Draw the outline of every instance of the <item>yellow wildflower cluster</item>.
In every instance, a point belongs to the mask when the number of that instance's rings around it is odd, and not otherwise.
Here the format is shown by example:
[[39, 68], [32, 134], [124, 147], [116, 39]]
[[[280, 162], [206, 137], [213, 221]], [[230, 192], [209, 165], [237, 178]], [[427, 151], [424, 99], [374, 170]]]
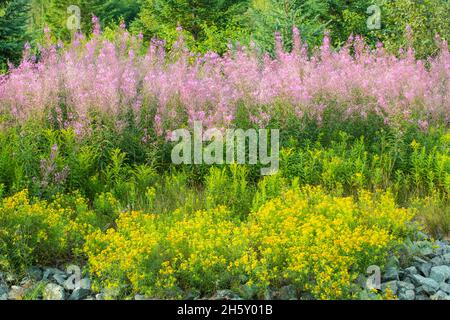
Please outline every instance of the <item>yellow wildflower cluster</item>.
[[93, 213], [86, 211], [82, 211], [81, 206], [87, 211], [87, 205], [84, 199], [78, 196], [71, 197], [71, 202], [74, 202], [75, 210], [68, 207], [64, 196], [58, 196], [53, 203], [49, 204], [45, 201], [32, 201], [28, 195], [28, 191], [24, 190], [11, 197], [3, 199], [0, 205], [0, 269], [18, 271], [23, 271], [28, 266], [34, 264], [50, 264], [72, 254], [72, 250], [78, 246], [84, 235], [92, 231], [93, 227], [86, 218]]
[[365, 268], [372, 264], [382, 264], [389, 249], [407, 232], [412, 213], [406, 210], [397, 208], [390, 194], [378, 196], [363, 192], [356, 203], [352, 198], [330, 196], [320, 188], [306, 187], [288, 191], [281, 196], [268, 202], [244, 220], [237, 219], [224, 207], [188, 215], [176, 210], [173, 214], [156, 216], [139, 212], [122, 213], [117, 221], [117, 228], [102, 232], [98, 231], [87, 237], [85, 249], [91, 269], [102, 285], [126, 293], [138, 292], [153, 296], [180, 298], [182, 290], [195, 289], [204, 294], [222, 288], [240, 288], [244, 286], [254, 288], [262, 295], [268, 287], [277, 287], [289, 284], [294, 285], [300, 295], [307, 292], [317, 298], [326, 299], [353, 298], [352, 286], [358, 274], [365, 272]]

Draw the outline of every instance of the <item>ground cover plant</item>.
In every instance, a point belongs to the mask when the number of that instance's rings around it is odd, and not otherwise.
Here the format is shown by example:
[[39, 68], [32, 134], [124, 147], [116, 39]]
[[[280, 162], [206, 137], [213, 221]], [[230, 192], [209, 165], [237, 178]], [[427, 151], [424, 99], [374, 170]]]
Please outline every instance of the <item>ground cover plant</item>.
[[[376, 33], [340, 39], [361, 20], [351, 5], [332, 26], [333, 36], [322, 28], [330, 8], [314, 8], [319, 20], [298, 21], [275, 32], [263, 26], [273, 18], [254, 21], [259, 30], [256, 41], [226, 46], [225, 39], [211, 40], [209, 28], [245, 35], [244, 22], [236, 20], [237, 11], [244, 17], [288, 14], [257, 3], [229, 2], [224, 15], [212, 16], [202, 10], [192, 10], [203, 22], [188, 20], [183, 12], [176, 15], [185, 25], [162, 25], [157, 31], [147, 18], [167, 20], [174, 12], [172, 0], [154, 12], [149, 0], [141, 13], [124, 2], [102, 22], [122, 18], [134, 21], [130, 30], [124, 22], [103, 32], [99, 17], [92, 16], [92, 32], [70, 34], [64, 29], [56, 40], [55, 32], [46, 26], [39, 50], [32, 44], [25, 44], [21, 61], [0, 75], [0, 298], [65, 298], [82, 299], [97, 294], [98, 299], [166, 298], [177, 299], [214, 298], [277, 299], [449, 299], [450, 273], [450, 215], [448, 199], [450, 188], [449, 120], [450, 116], [450, 55], [444, 27], [441, 36], [433, 35], [433, 44], [424, 49], [426, 35], [407, 27], [405, 44], [398, 53], [399, 42], [385, 34], [386, 46], [374, 41]], [[190, 134], [197, 122], [204, 129], [279, 130], [278, 168], [272, 175], [261, 176], [262, 160], [251, 163], [249, 154], [244, 163], [174, 164], [175, 130], [183, 129]], [[72, 264], [82, 266], [83, 274], [93, 286], [77, 288], [67, 282], [69, 276], [52, 267], [64, 268]], [[375, 266], [382, 272], [383, 285], [368, 286], [366, 271]], [[409, 266], [413, 261], [420, 264], [393, 277], [392, 270]], [[389, 3], [389, 17], [403, 6]], [[251, 153], [251, 136], [244, 140], [244, 151]], [[10, 290], [24, 278], [36, 280]], [[148, 36], [164, 34], [168, 41]], [[52, 3], [48, 15], [60, 8]], [[141, 27], [147, 28], [143, 34], [133, 32]], [[99, 2], [91, 10], [104, 10]], [[211, 42], [219, 52], [208, 51]], [[440, 20], [432, 18], [432, 24], [441, 26]], [[267, 33], [271, 33], [271, 45], [267, 45]], [[45, 275], [36, 276], [41, 267]], [[280, 6], [276, 0], [268, 6]]]

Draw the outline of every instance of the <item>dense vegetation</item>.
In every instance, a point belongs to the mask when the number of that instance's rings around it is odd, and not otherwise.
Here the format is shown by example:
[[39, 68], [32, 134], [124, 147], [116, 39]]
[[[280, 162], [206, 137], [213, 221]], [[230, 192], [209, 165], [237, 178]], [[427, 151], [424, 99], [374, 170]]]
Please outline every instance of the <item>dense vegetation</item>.
[[[268, 0], [188, 0], [110, 0], [106, 1], [94, 0], [5, 0], [0, 5], [0, 68], [5, 68], [6, 59], [16, 63], [21, 56], [21, 49], [27, 40], [35, 46], [42, 41], [44, 26], [49, 27], [54, 37], [69, 41], [74, 30], [67, 30], [67, 21], [75, 13], [67, 8], [72, 5], [78, 6], [80, 10], [80, 28], [85, 33], [91, 31], [91, 15], [98, 16], [104, 27], [110, 26], [112, 32], [122, 20], [136, 35], [142, 33], [147, 41], [154, 37], [162, 38], [171, 46], [178, 37], [176, 27], [181, 25], [184, 29], [184, 35], [191, 50], [204, 53], [210, 50], [220, 53], [226, 52], [228, 44], [239, 43], [250, 47], [253, 43], [263, 51], [275, 51], [273, 36], [276, 31], [284, 38], [286, 47], [291, 49], [292, 27], [296, 26], [301, 30], [302, 38], [312, 47], [320, 45], [324, 32], [328, 30], [334, 47], [343, 46], [351, 35], [362, 35], [370, 45], [375, 46], [379, 40], [391, 51], [395, 53], [409, 43], [415, 47], [417, 57], [422, 58], [435, 54], [438, 50], [434, 40], [436, 34], [448, 40], [450, 32], [449, 21], [450, 13], [448, 0], [411, 0], [305, 1]], [[367, 25], [373, 22], [379, 11], [380, 23], [379, 28], [368, 28]], [[377, 5], [379, 9], [367, 9], [373, 5]]]
[[[441, 240], [449, 236], [450, 148], [450, 92], [448, 0], [380, 1], [382, 29], [369, 30], [366, 25], [370, 1], [283, 1], [279, 0], [229, 1], [146, 0], [72, 1], [11, 0], [0, 3], [0, 63], [5, 71], [0, 77], [0, 270], [24, 275], [30, 266], [75, 263], [86, 265], [97, 289], [114, 298], [130, 297], [137, 293], [163, 298], [209, 297], [218, 289], [230, 289], [246, 298], [270, 298], [273, 290], [290, 285], [298, 297], [324, 299], [359, 299], [362, 289], [355, 280], [372, 264], [384, 268], [390, 256], [399, 254], [403, 242], [417, 237], [419, 229]], [[173, 165], [171, 131], [182, 128], [192, 131], [193, 123], [201, 121], [204, 128], [280, 129], [279, 172], [262, 178], [260, 170], [263, 164]], [[81, 33], [66, 29], [67, 5], [75, 4], [81, 8]], [[380, 298], [393, 298], [388, 292]]]

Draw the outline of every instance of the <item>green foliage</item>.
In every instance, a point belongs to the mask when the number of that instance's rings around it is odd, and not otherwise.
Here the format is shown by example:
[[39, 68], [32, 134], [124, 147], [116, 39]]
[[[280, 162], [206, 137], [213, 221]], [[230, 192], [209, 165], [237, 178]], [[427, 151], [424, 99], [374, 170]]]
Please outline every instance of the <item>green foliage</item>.
[[34, 201], [30, 199], [26, 190], [4, 199], [0, 205], [0, 269], [20, 273], [25, 271], [27, 267], [34, 265], [46, 265], [55, 263], [60, 259], [66, 259], [76, 253], [82, 244], [84, 235], [93, 231], [94, 226], [97, 222], [93, 212], [87, 210], [87, 205], [83, 199], [76, 195], [68, 203], [66, 198], [59, 197], [51, 205], [44, 201]]
[[0, 4], [0, 72], [7, 69], [7, 62], [16, 63], [21, 59], [24, 45], [29, 38], [27, 31], [27, 25], [29, 5], [29, 0], [8, 0]]
[[140, 6], [140, 1], [130, 0], [37, 0], [31, 0], [32, 4], [32, 29], [38, 30], [41, 35], [45, 24], [50, 28], [53, 34], [57, 37], [65, 40], [69, 39], [72, 31], [67, 29], [67, 20], [73, 13], [68, 11], [69, 6], [73, 5], [80, 7], [81, 29], [84, 33], [92, 29], [92, 24], [91, 20], [93, 15], [97, 16], [104, 25], [112, 23], [117, 23], [122, 19], [128, 24], [132, 22], [137, 16]]
[[[385, 0], [381, 6], [382, 12], [382, 29], [373, 32], [381, 42], [391, 51], [396, 52], [402, 47], [413, 46], [419, 58], [426, 58], [427, 56], [435, 54], [438, 50], [438, 46], [435, 41], [435, 37], [437, 34], [444, 39], [449, 40], [450, 36], [450, 2], [447, 0], [424, 0], [420, 1], [412, 0]], [[411, 27], [411, 32], [406, 31], [407, 26]]]
[[326, 2], [310, 1], [263, 0], [253, 0], [246, 14], [245, 20], [245, 24], [251, 35], [251, 40], [255, 42], [264, 51], [274, 51], [274, 35], [277, 31], [284, 40], [285, 47], [289, 49], [292, 48], [292, 30], [294, 26], [300, 29], [302, 38], [306, 40], [311, 45], [316, 45], [320, 44], [327, 22], [324, 18], [328, 7]]
[[244, 13], [246, 9], [247, 0], [197, 0], [193, 1], [187, 0], [145, 0], [142, 5], [139, 21], [134, 24], [134, 29], [141, 30], [149, 37], [159, 37], [167, 40], [170, 45], [176, 38], [176, 26], [182, 26], [185, 31], [185, 37], [192, 40], [187, 42], [193, 47], [197, 48], [201, 51], [205, 51], [215, 49], [221, 52], [225, 51], [228, 40], [237, 40], [242, 32], [241, 28], [235, 18]]

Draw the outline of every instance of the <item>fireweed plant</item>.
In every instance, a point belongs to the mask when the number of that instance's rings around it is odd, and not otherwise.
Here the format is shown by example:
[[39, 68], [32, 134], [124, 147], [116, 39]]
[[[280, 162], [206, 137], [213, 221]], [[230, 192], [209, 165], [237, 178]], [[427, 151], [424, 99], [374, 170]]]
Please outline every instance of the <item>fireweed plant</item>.
[[275, 122], [281, 126], [291, 118], [311, 118], [320, 123], [327, 108], [334, 108], [345, 117], [367, 117], [372, 113], [394, 126], [406, 121], [414, 123], [425, 130], [431, 124], [448, 122], [450, 74], [448, 44], [442, 40], [440, 53], [427, 61], [416, 60], [412, 49], [405, 50], [397, 56], [387, 53], [380, 43], [374, 51], [366, 47], [362, 38], [350, 38], [345, 46], [333, 52], [326, 34], [322, 46], [311, 56], [301, 40], [299, 31], [294, 29], [294, 46], [291, 52], [282, 51], [282, 38], [276, 36], [278, 47], [275, 59], [248, 48], [240, 47], [221, 56], [212, 52], [202, 55], [191, 53], [184, 47], [182, 35], [170, 53], [165, 51], [163, 41], [153, 39], [146, 50], [141, 38], [132, 36], [125, 30], [113, 42], [102, 37], [98, 21], [94, 18], [94, 31], [89, 40], [77, 33], [68, 49], [61, 44], [51, 44], [50, 39], [38, 56], [31, 56], [27, 46], [22, 64], [0, 77], [0, 112], [10, 122], [22, 123], [30, 119], [40, 119], [60, 128], [72, 127], [80, 135], [89, 134], [90, 125], [98, 122], [101, 117], [109, 118], [118, 129], [123, 129], [125, 120], [138, 122], [146, 133], [143, 138], [154, 135], [163, 138], [168, 131], [188, 126], [195, 121], [201, 121], [206, 128], [235, 126], [241, 120], [263, 128]]
[[[163, 40], [153, 38], [147, 45], [142, 36], [130, 35], [123, 25], [114, 37], [102, 34], [96, 17], [92, 35], [74, 34], [72, 44], [53, 43], [48, 29], [38, 54], [26, 45], [22, 62], [0, 77], [0, 270], [22, 274], [32, 265], [55, 265], [70, 261], [87, 265], [97, 291], [105, 290], [113, 298], [126, 298], [138, 293], [161, 298], [183, 298], [191, 295], [208, 296], [220, 289], [231, 289], [246, 298], [269, 298], [281, 288], [290, 285], [299, 298], [344, 299], [361, 297], [357, 278], [373, 263], [383, 268], [408, 237], [413, 239], [421, 229], [438, 238], [448, 237], [450, 226], [448, 196], [450, 189], [449, 121], [450, 117], [450, 56], [447, 42], [436, 37], [441, 52], [425, 60], [417, 60], [412, 49], [405, 48], [396, 55], [387, 52], [382, 44], [370, 49], [361, 37], [352, 37], [341, 49], [333, 49], [326, 34], [320, 48], [308, 48], [302, 41], [298, 29], [293, 28], [293, 50], [286, 52], [279, 34], [275, 36], [276, 54], [265, 54], [252, 47], [235, 46], [222, 55], [211, 52], [201, 55], [186, 50], [180, 27], [178, 41], [167, 51]], [[201, 123], [203, 131], [214, 128], [223, 133], [227, 130], [279, 130], [279, 170], [275, 175], [261, 176], [262, 164], [243, 157], [240, 164], [172, 163], [173, 132], [192, 133], [195, 123]], [[394, 298], [389, 294], [377, 298]]]

